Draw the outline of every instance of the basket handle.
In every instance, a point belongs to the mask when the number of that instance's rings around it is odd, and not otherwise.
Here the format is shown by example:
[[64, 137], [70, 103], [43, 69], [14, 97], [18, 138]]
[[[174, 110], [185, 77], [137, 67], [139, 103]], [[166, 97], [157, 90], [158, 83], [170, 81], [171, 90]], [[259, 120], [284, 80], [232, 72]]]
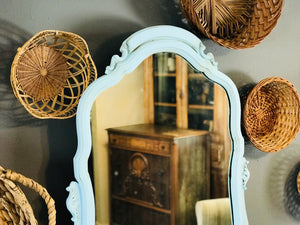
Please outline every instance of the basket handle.
[[0, 175], [4, 175], [4, 177], [13, 181], [15, 181], [34, 190], [36, 192], [43, 198], [47, 206], [48, 210], [48, 215], [49, 225], [55, 225], [56, 223], [56, 217], [55, 202], [44, 187], [39, 184], [33, 180], [22, 175], [18, 173], [14, 172], [10, 170], [6, 170], [0, 166]]

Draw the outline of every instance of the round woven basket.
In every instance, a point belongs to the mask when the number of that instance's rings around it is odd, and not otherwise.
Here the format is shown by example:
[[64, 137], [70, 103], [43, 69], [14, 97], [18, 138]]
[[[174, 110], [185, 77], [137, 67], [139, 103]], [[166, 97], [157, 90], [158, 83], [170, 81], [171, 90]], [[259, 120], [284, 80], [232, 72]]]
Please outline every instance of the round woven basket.
[[91, 82], [97, 78], [97, 71], [88, 49], [87, 45], [83, 38], [75, 34], [68, 32], [52, 30], [46, 30], [38, 33], [25, 43], [18, 51], [12, 64], [11, 73], [11, 83], [14, 93], [17, 98], [30, 114], [36, 118], [45, 119], [49, 118], [62, 119], [73, 117], [76, 113], [77, 105], [82, 94]]
[[248, 97], [243, 111], [243, 124], [247, 135], [252, 143], [260, 150], [266, 152], [276, 152], [288, 146], [296, 136], [300, 127], [300, 100], [296, 88], [288, 81], [279, 77], [270, 77], [261, 81], [253, 88]]
[[27, 225], [37, 225], [38, 223], [34, 215], [32, 208], [27, 199], [21, 188], [13, 182], [17, 182], [34, 190], [44, 199], [48, 209], [48, 213], [49, 225], [56, 225], [56, 214], [55, 205], [54, 201], [49, 194], [46, 189], [31, 179], [27, 178], [20, 174], [13, 172], [9, 170], [5, 170], [0, 166], [0, 225], [18, 225], [22, 224]]
[[277, 21], [280, 17], [283, 4], [283, 0], [238, 0], [234, 1], [230, 0], [212, 0], [208, 1], [204, 0], [180, 0], [180, 7], [183, 14], [193, 28], [198, 30], [221, 46], [233, 49], [240, 49], [251, 48], [258, 44], [270, 33], [277, 23]]

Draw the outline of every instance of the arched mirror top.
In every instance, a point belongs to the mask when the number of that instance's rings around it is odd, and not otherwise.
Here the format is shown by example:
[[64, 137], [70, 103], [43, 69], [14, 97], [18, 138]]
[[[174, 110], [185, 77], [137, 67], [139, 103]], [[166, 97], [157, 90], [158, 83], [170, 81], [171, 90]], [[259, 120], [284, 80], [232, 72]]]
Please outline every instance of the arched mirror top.
[[237, 89], [233, 82], [224, 74], [218, 70], [217, 65], [211, 53], [204, 53], [205, 47], [199, 39], [191, 33], [183, 29], [171, 26], [155, 26], [138, 31], [125, 40], [120, 48], [121, 56], [116, 55], [112, 57], [111, 64], [106, 69], [105, 74], [92, 83], [86, 90], [82, 96], [78, 106], [76, 119], [78, 142], [78, 147], [74, 159], [74, 173], [76, 181], [73, 181], [68, 188], [69, 194], [67, 201], [67, 206], [73, 217], [74, 224], [87, 225], [91, 225], [95, 224], [95, 207], [93, 189], [90, 176], [88, 170], [88, 159], [90, 155], [92, 147], [92, 142], [90, 122], [90, 118], [92, 106], [97, 97], [105, 90], [117, 84], [127, 74], [131, 72], [144, 60], [149, 56], [156, 53], [165, 52], [174, 53], [185, 59], [192, 67], [201, 72], [210, 80], [220, 85], [226, 91], [229, 107], [229, 118], [228, 122], [232, 151], [229, 166], [228, 181], [231, 210], [232, 224], [239, 225], [247, 225], [248, 223], [245, 205], [244, 192], [249, 175], [247, 167], [247, 162], [244, 157], [244, 141], [240, 129], [240, 122], [241, 112], [240, 101]]

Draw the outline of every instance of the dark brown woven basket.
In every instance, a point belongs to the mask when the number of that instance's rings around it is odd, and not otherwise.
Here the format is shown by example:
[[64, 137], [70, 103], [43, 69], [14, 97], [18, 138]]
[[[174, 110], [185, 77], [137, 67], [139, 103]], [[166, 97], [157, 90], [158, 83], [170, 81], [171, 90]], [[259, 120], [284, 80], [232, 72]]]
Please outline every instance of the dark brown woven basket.
[[62, 119], [73, 117], [76, 113], [77, 105], [82, 94], [91, 82], [97, 78], [97, 73], [96, 68], [89, 52], [87, 44], [83, 38], [73, 33], [54, 30], [46, 30], [36, 34], [19, 49], [14, 59], [11, 70], [11, 84], [15, 95], [28, 112], [36, 118], [45, 119], [49, 118]]
[[243, 124], [247, 135], [252, 143], [260, 150], [266, 152], [276, 152], [288, 146], [296, 136], [300, 127], [300, 100], [296, 88], [288, 81], [279, 77], [270, 77], [261, 81], [253, 88], [248, 97], [243, 112]]
[[277, 21], [280, 17], [283, 4], [283, 0], [238, 0], [234, 1], [230, 0], [180, 0], [180, 4], [181, 10], [191, 26], [195, 29], [198, 30], [221, 46], [233, 49], [240, 49], [251, 48], [258, 44], [270, 33], [277, 23]]

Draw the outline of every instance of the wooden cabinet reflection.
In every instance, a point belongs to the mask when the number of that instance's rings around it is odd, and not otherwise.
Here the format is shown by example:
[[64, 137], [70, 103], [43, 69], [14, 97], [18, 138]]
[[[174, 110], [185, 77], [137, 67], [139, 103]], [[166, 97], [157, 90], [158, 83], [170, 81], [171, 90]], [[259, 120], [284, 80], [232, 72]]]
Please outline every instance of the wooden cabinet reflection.
[[154, 225], [158, 224], [165, 225], [192, 225], [196, 224], [195, 206], [197, 200], [210, 198], [210, 148], [210, 138], [207, 131], [198, 131], [167, 126], [142, 124], [108, 129], [109, 136], [110, 156], [111, 198], [111, 206], [112, 212], [111, 223], [121, 225]]

